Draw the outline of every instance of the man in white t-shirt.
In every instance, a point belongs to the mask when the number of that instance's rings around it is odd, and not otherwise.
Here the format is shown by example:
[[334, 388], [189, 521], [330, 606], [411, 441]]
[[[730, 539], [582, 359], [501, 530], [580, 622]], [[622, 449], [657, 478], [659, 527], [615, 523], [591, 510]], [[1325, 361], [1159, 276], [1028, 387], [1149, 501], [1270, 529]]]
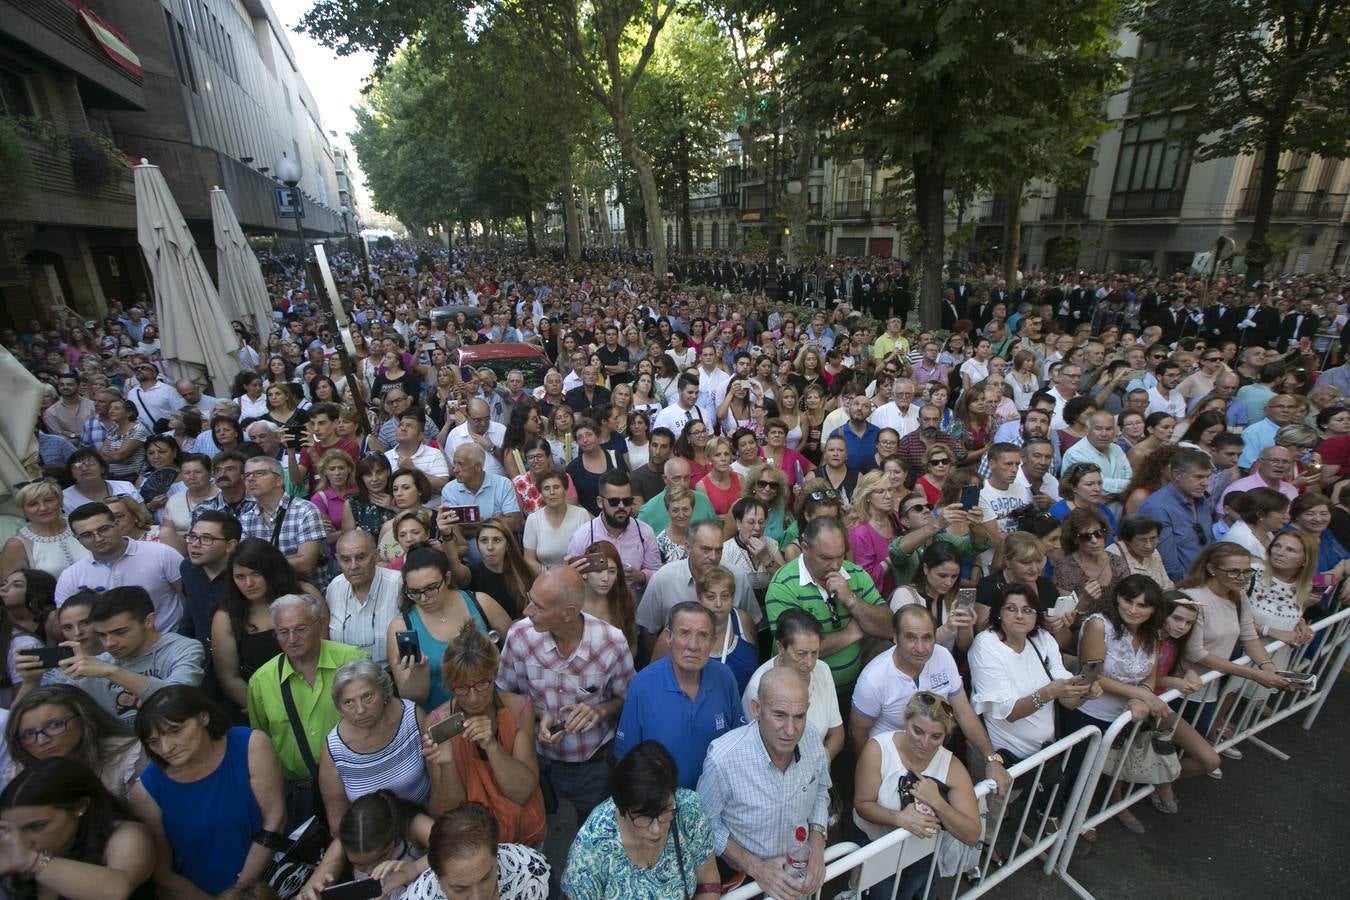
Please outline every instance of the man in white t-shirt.
[[[986, 763], [986, 776], [995, 780], [1000, 794], [1004, 794], [1012, 782], [965, 692], [961, 676], [951, 651], [936, 642], [936, 626], [932, 615], [923, 605], [911, 604], [900, 608], [894, 617], [896, 645], [892, 652], [876, 657], [864, 667], [856, 683], [848, 723], [848, 735], [855, 754], [860, 754], [868, 739], [903, 727], [905, 707], [915, 693], [926, 690], [948, 704], [962, 733]], [[952, 613], [965, 617], [973, 627], [974, 613]]]
[[1149, 398], [1147, 413], [1165, 412], [1177, 419], [1183, 418], [1186, 413], [1186, 400], [1177, 389], [1183, 374], [1181, 367], [1175, 362], [1163, 361], [1156, 368], [1157, 384], [1148, 390]]
[[980, 561], [983, 567], [988, 571], [994, 551], [1001, 546], [1007, 534], [1017, 529], [1013, 513], [1032, 502], [1030, 489], [1017, 485], [1016, 480], [1021, 461], [1021, 448], [1011, 443], [995, 443], [988, 452], [989, 474], [979, 496], [979, 506], [984, 514], [983, 528], [992, 540], [991, 549], [982, 554]]

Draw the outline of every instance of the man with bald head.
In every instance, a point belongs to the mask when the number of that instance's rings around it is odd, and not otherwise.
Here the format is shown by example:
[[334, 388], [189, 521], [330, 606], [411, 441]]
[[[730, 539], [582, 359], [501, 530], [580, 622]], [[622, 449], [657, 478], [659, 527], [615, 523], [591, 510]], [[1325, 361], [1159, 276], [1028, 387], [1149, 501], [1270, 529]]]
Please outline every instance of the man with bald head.
[[581, 610], [585, 587], [581, 577], [572, 566], [560, 566], [540, 574], [527, 594], [526, 617], [514, 623], [507, 635], [498, 668], [497, 687], [527, 696], [538, 716], [537, 747], [541, 778], [546, 779], [557, 799], [572, 803], [580, 823], [608, 795], [609, 757], [625, 697], [635, 672], [628, 644], [621, 630]]
[[[490, 408], [482, 398], [473, 398], [466, 406], [467, 421], [449, 431], [443, 443], [446, 457], [453, 462], [455, 451], [463, 445], [472, 444], [482, 449], [485, 455], [483, 465], [486, 472], [496, 475], [506, 474], [501, 462], [502, 446], [505, 436], [505, 426], [492, 420]], [[393, 440], [385, 444], [392, 447]]]
[[381, 666], [387, 662], [386, 636], [389, 623], [398, 615], [402, 589], [402, 578], [398, 572], [378, 565], [378, 554], [375, 539], [367, 532], [359, 528], [342, 534], [334, 548], [337, 562], [342, 574], [330, 583], [325, 593], [329, 614], [329, 640], [358, 647], [366, 651]]
[[1116, 419], [1112, 414], [1103, 410], [1098, 410], [1089, 416], [1087, 434], [1084, 440], [1077, 441], [1063, 456], [1064, 467], [1078, 463], [1093, 463], [1101, 469], [1104, 493], [1110, 503], [1124, 492], [1132, 477], [1132, 468], [1124, 452], [1116, 443]]
[[179, 379], [175, 384], [175, 388], [186, 406], [196, 407], [203, 417], [204, 421], [209, 422], [216, 405], [221, 401], [217, 398], [203, 394], [199, 387], [189, 379]]
[[[643, 501], [637, 517], [639, 521], [651, 527], [654, 533], [658, 533], [666, 528], [670, 523], [670, 518], [665, 505], [666, 490], [675, 487], [690, 488], [691, 468], [687, 459], [679, 457], [670, 457], [665, 463], [662, 472], [662, 479], [666, 488]], [[691, 522], [717, 518], [710, 500], [705, 492], [693, 491], [693, 514]]]
[[[802, 677], [786, 666], [766, 671], [750, 708], [755, 721], [712, 741], [697, 788], [712, 832], [714, 849], [724, 869], [743, 871], [771, 897], [782, 898], [811, 894], [822, 885], [830, 784], [829, 763], [822, 736], [806, 723], [808, 692]], [[809, 854], [803, 882], [784, 871], [787, 842], [794, 827], [805, 824], [809, 831]]]

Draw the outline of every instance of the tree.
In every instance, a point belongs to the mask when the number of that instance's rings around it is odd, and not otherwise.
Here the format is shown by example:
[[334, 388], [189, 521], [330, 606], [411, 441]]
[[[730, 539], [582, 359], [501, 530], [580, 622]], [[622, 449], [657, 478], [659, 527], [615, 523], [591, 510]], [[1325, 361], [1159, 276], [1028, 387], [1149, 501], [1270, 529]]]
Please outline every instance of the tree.
[[1115, 0], [963, 0], [940, 4], [910, 0], [881, 4], [839, 4], [813, 0], [748, 0], [751, 10], [774, 15], [767, 39], [789, 59], [789, 79], [801, 99], [803, 113], [836, 124], [834, 145], [858, 149], [876, 162], [901, 167], [910, 171], [913, 201], [921, 231], [918, 275], [921, 316], [931, 326], [939, 319], [946, 191], [955, 178], [972, 177], [985, 184], [1026, 164], [1023, 144], [1053, 134], [1057, 120], [1077, 118], [1083, 101], [1079, 83], [1109, 83], [1115, 65], [1108, 36], [1116, 11]]
[[1340, 159], [1350, 154], [1350, 8], [1340, 0], [1132, 0], [1126, 19], [1151, 52], [1143, 53], [1131, 98], [1135, 110], [1144, 113], [1184, 112], [1173, 119], [1173, 136], [1194, 145], [1196, 159], [1204, 160], [1259, 153], [1260, 163], [1254, 224], [1244, 251], [1250, 278], [1259, 279], [1272, 258], [1268, 235], [1276, 191], [1284, 174], [1279, 167], [1282, 152], [1293, 150]]

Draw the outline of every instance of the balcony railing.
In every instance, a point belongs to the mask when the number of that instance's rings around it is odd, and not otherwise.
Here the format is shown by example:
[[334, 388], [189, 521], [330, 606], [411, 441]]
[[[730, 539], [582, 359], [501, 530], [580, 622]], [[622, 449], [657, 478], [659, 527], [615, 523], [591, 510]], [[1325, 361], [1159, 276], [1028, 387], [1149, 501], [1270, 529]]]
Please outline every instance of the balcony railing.
[[1080, 190], [1067, 190], [1061, 189], [1056, 196], [1054, 206], [1049, 218], [1057, 221], [1068, 220], [1080, 220], [1089, 218], [1089, 212], [1091, 197]]
[[[1343, 216], [1346, 206], [1347, 194], [1318, 191], [1277, 190], [1275, 194], [1271, 215], [1281, 218], [1296, 218], [1329, 221], [1339, 220]], [[1241, 217], [1255, 215], [1258, 192], [1257, 187], [1243, 190], [1242, 202], [1238, 213]]]
[[1169, 189], [1160, 188], [1129, 191], [1118, 191], [1111, 195], [1108, 213], [1109, 217], [1121, 218], [1175, 217], [1179, 215], [1185, 190], [1181, 188]]
[[834, 205], [833, 218], [847, 220], [870, 220], [872, 212], [872, 200], [849, 200], [847, 201], [836, 201]]

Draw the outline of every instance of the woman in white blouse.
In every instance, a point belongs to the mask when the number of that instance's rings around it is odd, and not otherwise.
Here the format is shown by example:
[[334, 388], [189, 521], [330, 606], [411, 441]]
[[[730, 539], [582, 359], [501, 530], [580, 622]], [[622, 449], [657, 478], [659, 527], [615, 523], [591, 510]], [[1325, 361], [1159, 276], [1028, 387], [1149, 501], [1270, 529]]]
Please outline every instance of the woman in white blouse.
[[555, 469], [538, 476], [538, 487], [545, 505], [529, 514], [525, 521], [523, 539], [524, 555], [527, 562], [542, 569], [548, 569], [562, 564], [570, 538], [576, 529], [590, 520], [590, 515], [581, 507], [567, 503], [567, 475]]
[[[1102, 696], [1102, 685], [1074, 677], [1064, 667], [1057, 642], [1045, 627], [1045, 613], [1033, 588], [1016, 583], [1005, 584], [990, 611], [989, 628], [975, 636], [968, 655], [972, 678], [974, 707], [981, 715], [993, 746], [1007, 768], [1039, 751], [1043, 746], [1056, 740], [1054, 702], [1072, 710], [1089, 698]], [[1059, 790], [1050, 815], [1060, 815], [1067, 800], [1067, 791]]]

